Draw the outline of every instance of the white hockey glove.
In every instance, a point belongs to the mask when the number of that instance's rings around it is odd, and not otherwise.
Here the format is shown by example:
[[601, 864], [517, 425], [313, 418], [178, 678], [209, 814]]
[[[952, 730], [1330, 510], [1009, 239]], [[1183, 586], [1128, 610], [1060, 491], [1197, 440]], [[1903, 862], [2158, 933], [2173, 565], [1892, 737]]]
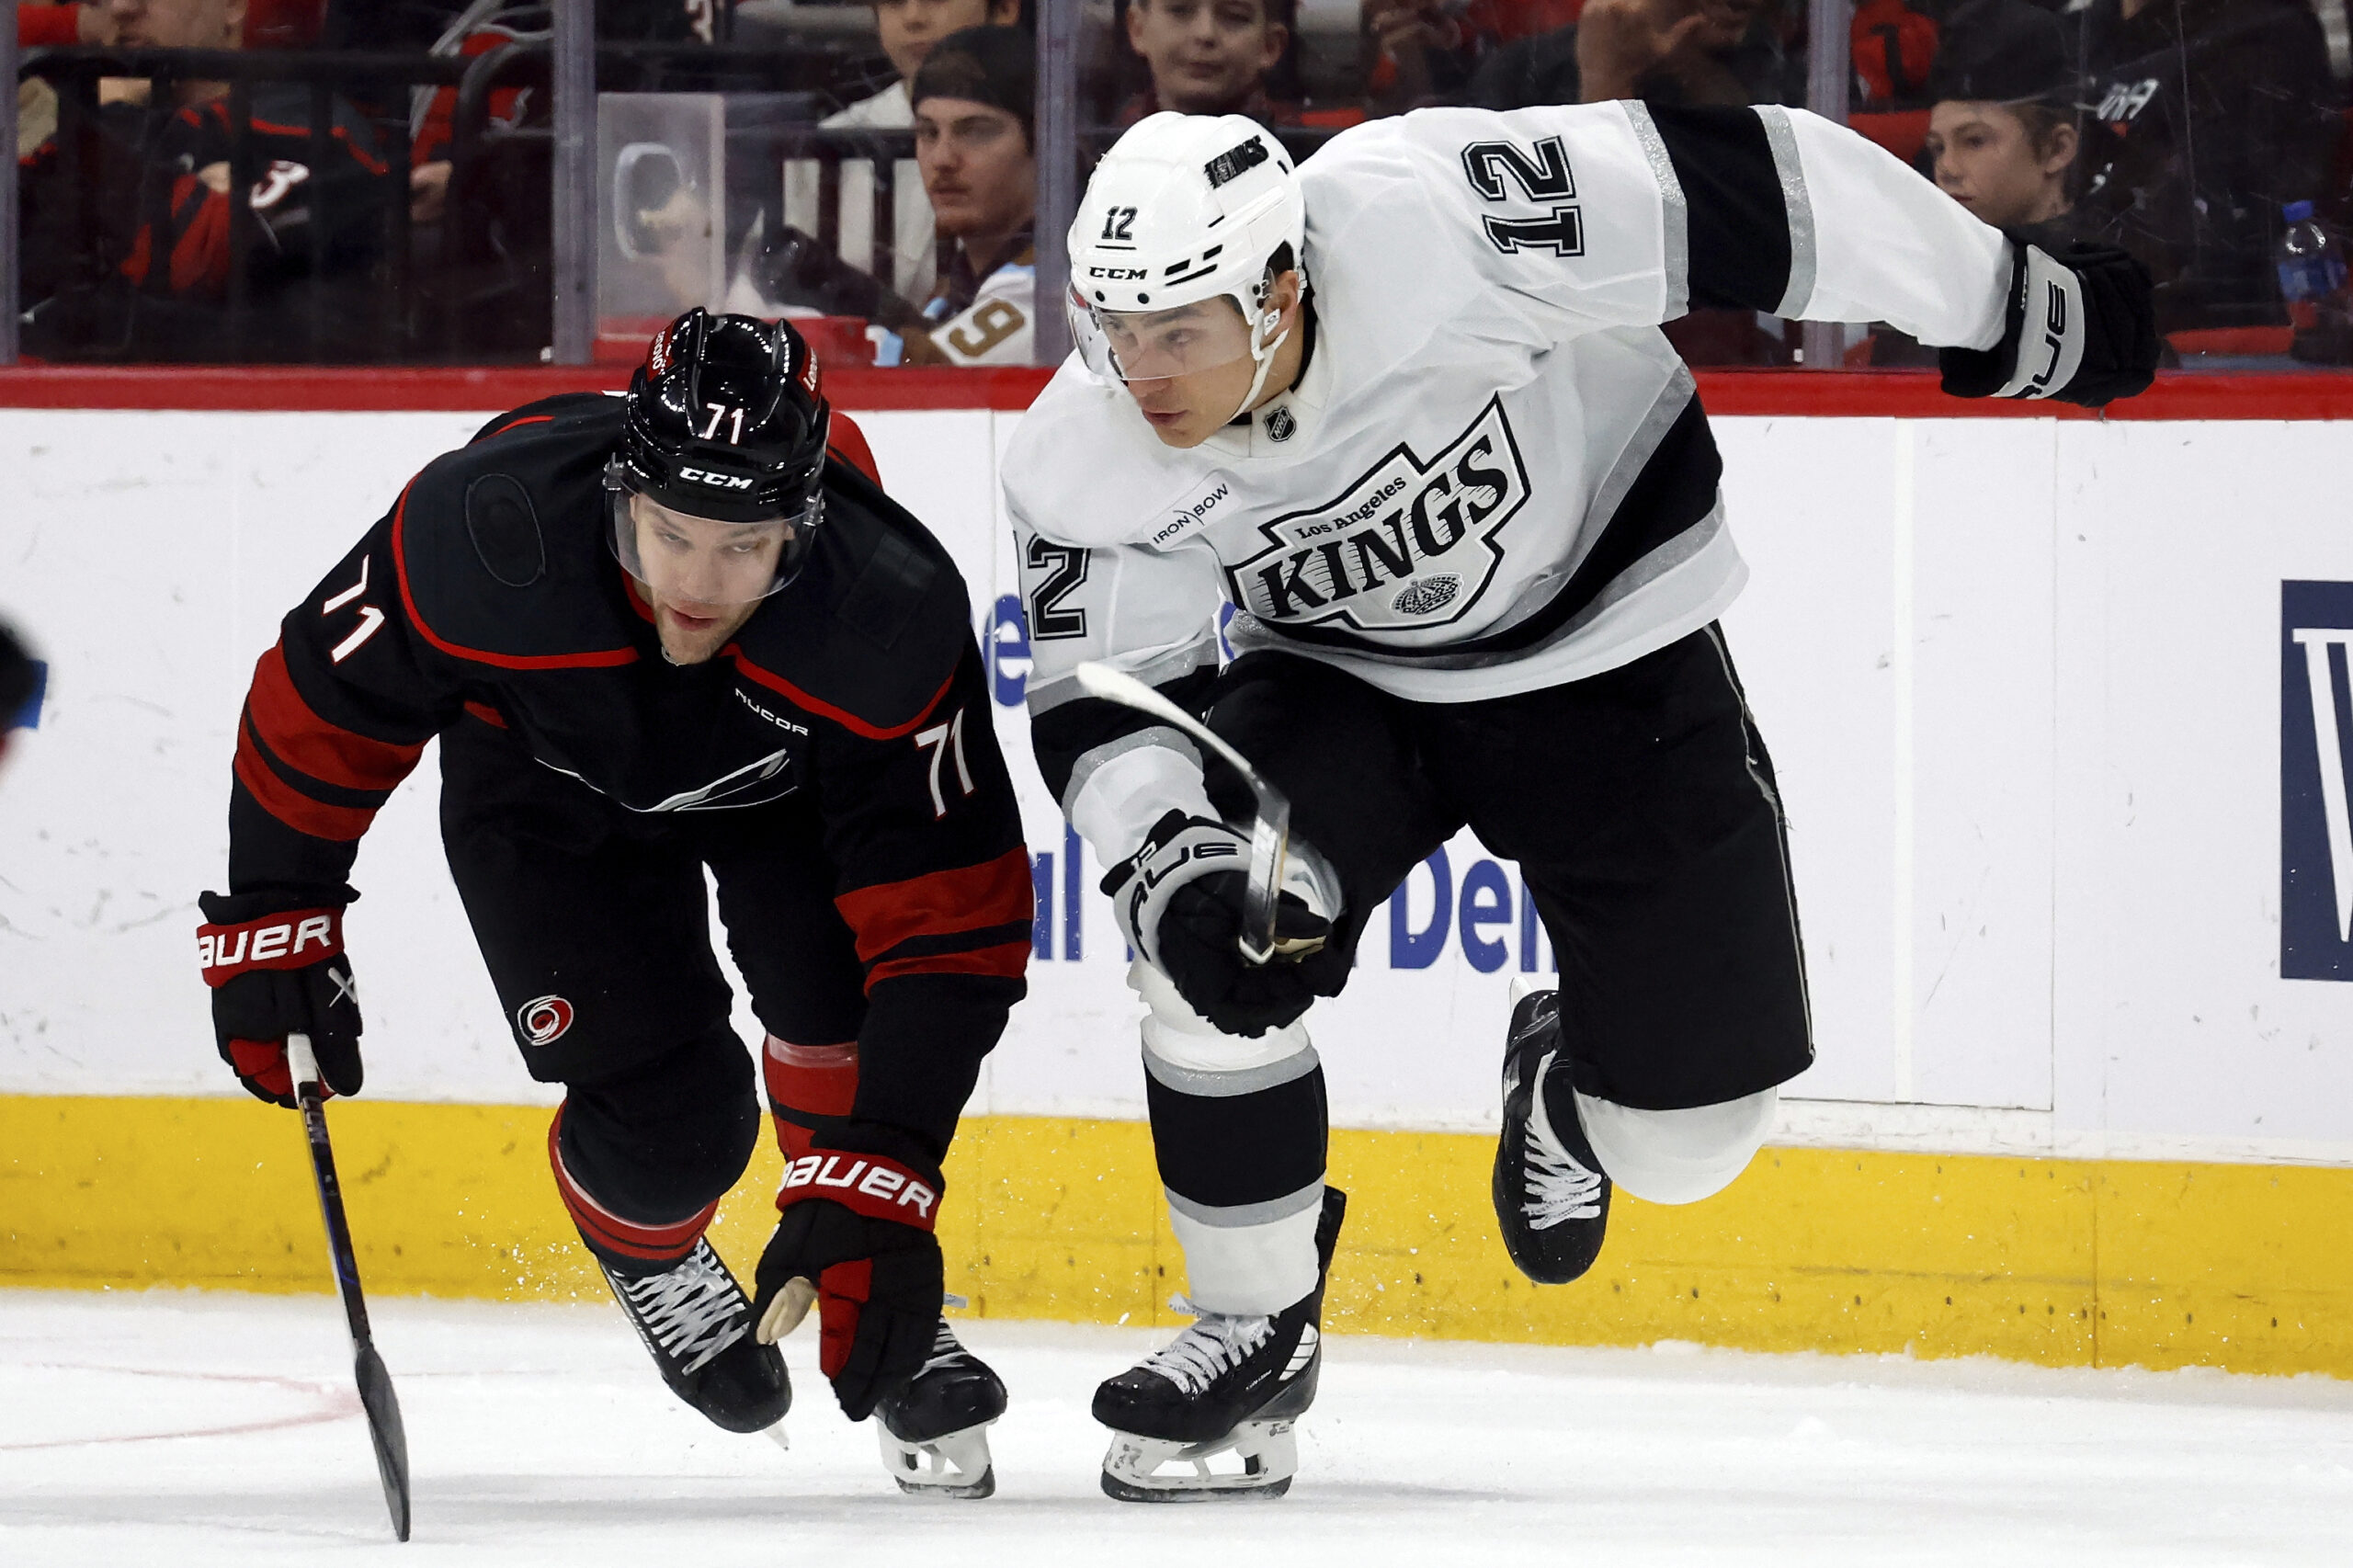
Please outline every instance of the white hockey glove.
[[[1320, 994], [1321, 967], [1278, 960], [1263, 966], [1248, 963], [1241, 950], [1243, 910], [1249, 857], [1249, 837], [1223, 823], [1171, 810], [1158, 820], [1135, 855], [1114, 868], [1103, 881], [1123, 936], [1135, 951], [1168, 977], [1189, 1006], [1224, 1033], [1253, 1037], [1294, 1021]], [[1295, 892], [1280, 894], [1276, 934], [1279, 947], [1306, 956], [1321, 947], [1332, 926]]]
[[2111, 246], [2075, 244], [2056, 256], [2014, 235], [2012, 279], [2004, 341], [1988, 350], [1945, 347], [1938, 351], [1944, 391], [1963, 397], [2047, 398], [2093, 407], [2143, 392], [2152, 383], [2159, 358], [2150, 273], [2140, 261]]

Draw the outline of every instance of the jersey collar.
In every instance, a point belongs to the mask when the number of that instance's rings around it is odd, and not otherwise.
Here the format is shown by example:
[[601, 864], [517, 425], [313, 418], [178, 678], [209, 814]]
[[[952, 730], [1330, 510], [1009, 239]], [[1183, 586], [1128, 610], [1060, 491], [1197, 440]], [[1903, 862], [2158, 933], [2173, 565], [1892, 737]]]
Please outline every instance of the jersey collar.
[[1229, 458], [1279, 459], [1309, 448], [1331, 392], [1331, 355], [1318, 353], [1318, 319], [1311, 298], [1304, 315], [1302, 370], [1290, 388], [1247, 415], [1240, 416], [1210, 437], [1204, 446]]

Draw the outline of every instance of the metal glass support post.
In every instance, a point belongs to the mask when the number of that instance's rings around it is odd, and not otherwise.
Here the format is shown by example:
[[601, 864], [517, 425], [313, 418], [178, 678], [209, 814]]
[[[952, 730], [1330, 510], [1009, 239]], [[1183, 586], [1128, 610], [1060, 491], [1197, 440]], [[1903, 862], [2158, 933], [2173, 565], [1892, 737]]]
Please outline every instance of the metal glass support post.
[[[1847, 121], [1851, 74], [1851, 0], [1809, 0], [1806, 108], [1842, 126]], [[1801, 339], [1803, 367], [1808, 370], [1842, 369], [1844, 335], [1840, 323], [1808, 322], [1802, 324]]]
[[1083, 0], [1037, 0], [1036, 136], [1037, 175], [1034, 229], [1035, 280], [1034, 356], [1039, 365], [1059, 366], [1072, 347], [1063, 301], [1068, 287], [1067, 233], [1080, 194], [1076, 130], [1079, 31]]
[[551, 331], [553, 361], [562, 364], [586, 364], [590, 360], [595, 329], [597, 201], [595, 182], [597, 91], [594, 29], [595, 9], [591, 0], [560, 0], [553, 6], [552, 111], [555, 131], [551, 163]]
[[18, 158], [16, 96], [17, 89], [18, 41], [12, 16], [9, 27], [0, 29], [0, 84], [5, 84], [8, 97], [5, 113], [0, 113], [0, 366], [14, 365], [18, 356], [20, 302]]

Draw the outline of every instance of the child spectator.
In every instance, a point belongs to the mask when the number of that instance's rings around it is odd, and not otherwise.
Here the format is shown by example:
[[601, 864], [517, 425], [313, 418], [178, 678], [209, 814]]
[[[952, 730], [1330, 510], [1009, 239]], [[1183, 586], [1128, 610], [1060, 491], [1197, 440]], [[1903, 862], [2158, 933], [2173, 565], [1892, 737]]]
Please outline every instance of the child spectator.
[[1127, 41], [1150, 73], [1148, 85], [1121, 111], [1119, 121], [1125, 126], [1162, 109], [1189, 114], [1243, 114], [1272, 126], [1298, 122], [1298, 106], [1270, 101], [1264, 84], [1290, 44], [1292, 0], [1130, 0], [1126, 14]]
[[2267, 325], [2285, 322], [2273, 264], [2284, 203], [2322, 196], [2337, 129], [2325, 37], [2308, 0], [2093, 0], [2082, 15], [2087, 104], [2094, 120], [2084, 206], [2092, 221], [2151, 267], [2157, 278], [2156, 306], [2160, 331]]
[[[2084, 237], [2073, 189], [2080, 147], [2067, 30], [2057, 17], [2027, 0], [1968, 0], [1948, 17], [1927, 91], [1933, 104], [1921, 157], [1938, 186], [1981, 220], [2053, 253]], [[1937, 352], [1883, 325], [1873, 335], [1868, 358], [1873, 366], [1927, 368], [1938, 364]]]

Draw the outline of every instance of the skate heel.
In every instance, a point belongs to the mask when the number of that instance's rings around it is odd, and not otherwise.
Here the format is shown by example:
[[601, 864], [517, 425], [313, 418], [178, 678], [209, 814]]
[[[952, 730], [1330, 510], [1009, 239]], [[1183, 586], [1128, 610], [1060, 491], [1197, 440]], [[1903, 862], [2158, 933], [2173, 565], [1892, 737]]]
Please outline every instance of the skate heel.
[[1190, 1443], [1116, 1432], [1101, 1474], [1101, 1490], [1115, 1500], [1145, 1503], [1184, 1503], [1279, 1498], [1287, 1493], [1299, 1465], [1293, 1416], [1242, 1422], [1222, 1437]]
[[904, 1391], [877, 1403], [875, 1423], [882, 1464], [901, 1490], [912, 1495], [973, 1501], [994, 1494], [995, 1482], [987, 1430], [1007, 1407], [1005, 1387], [995, 1372], [958, 1341], [943, 1318], [937, 1328], [932, 1353]]

